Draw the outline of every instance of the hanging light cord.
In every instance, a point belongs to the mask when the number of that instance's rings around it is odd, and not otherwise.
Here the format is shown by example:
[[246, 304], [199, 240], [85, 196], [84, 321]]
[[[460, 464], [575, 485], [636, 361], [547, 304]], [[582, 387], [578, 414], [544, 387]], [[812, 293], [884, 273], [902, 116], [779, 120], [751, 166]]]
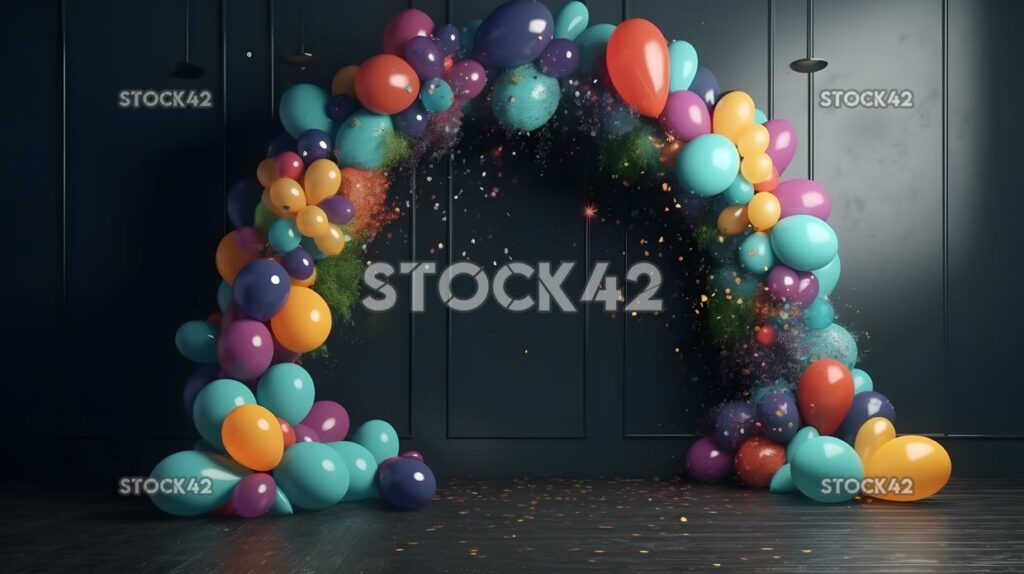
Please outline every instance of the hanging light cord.
[[[808, 82], [808, 179], [814, 180], [814, 73], [807, 74]], [[807, 0], [807, 58], [812, 60], [814, 52], [814, 23], [813, 0]]]

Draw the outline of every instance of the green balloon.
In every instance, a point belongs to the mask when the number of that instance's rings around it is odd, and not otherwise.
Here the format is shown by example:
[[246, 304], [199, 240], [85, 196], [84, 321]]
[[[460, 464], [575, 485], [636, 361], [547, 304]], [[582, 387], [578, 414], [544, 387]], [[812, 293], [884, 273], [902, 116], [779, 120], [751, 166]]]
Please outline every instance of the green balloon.
[[255, 210], [254, 221], [254, 228], [261, 232], [264, 236], [268, 234], [270, 228], [277, 219], [277, 218], [269, 208], [263, 201], [259, 201]]
[[297, 138], [303, 133], [312, 129], [322, 130], [327, 133], [331, 133], [334, 124], [327, 114], [327, 106], [329, 98], [328, 93], [318, 86], [311, 84], [302, 83], [290, 87], [282, 94], [279, 106], [279, 115], [284, 128], [293, 138]]
[[348, 492], [344, 496], [345, 501], [361, 500], [375, 496], [377, 492], [375, 487], [376, 476], [378, 465], [372, 453], [360, 444], [348, 441], [336, 441], [324, 443], [335, 450], [345, 462], [348, 469], [350, 479]]
[[299, 424], [309, 413], [315, 400], [315, 386], [312, 378], [304, 368], [294, 363], [281, 363], [272, 366], [261, 376], [257, 388], [257, 402], [271, 411], [274, 415], [283, 419], [292, 425]]
[[803, 446], [813, 440], [819, 438], [819, 434], [816, 428], [809, 426], [805, 426], [799, 430], [789, 442], [786, 447], [786, 460], [792, 461], [797, 451]]
[[558, 80], [542, 73], [532, 63], [520, 66], [507, 71], [499, 77], [495, 85], [490, 103], [496, 119], [506, 128], [530, 132], [541, 127], [554, 115], [557, 109], [561, 93]]
[[592, 72], [598, 57], [604, 55], [610, 38], [616, 27], [611, 24], [604, 23], [595, 25], [587, 28], [575, 39], [580, 52], [580, 63], [577, 69], [577, 74], [583, 76]]
[[204, 321], [193, 320], [187, 322], [180, 326], [175, 335], [175, 344], [180, 353], [188, 359], [198, 363], [208, 364], [217, 362], [217, 343], [219, 336], [219, 329]]
[[198, 432], [210, 445], [220, 451], [225, 451], [221, 436], [221, 428], [224, 420], [232, 410], [244, 404], [256, 404], [256, 400], [250, 389], [242, 383], [231, 379], [218, 379], [209, 383], [197, 394], [193, 408], [193, 421]]
[[364, 169], [376, 169], [382, 166], [386, 156], [386, 140], [393, 132], [393, 124], [390, 116], [376, 114], [366, 110], [358, 110], [341, 124], [335, 138], [335, 149], [338, 156], [338, 162], [341, 167], [354, 167]]
[[804, 495], [818, 502], [835, 503], [844, 502], [851, 499], [859, 493], [859, 484], [864, 476], [863, 465], [855, 450], [849, 444], [835, 437], [825, 436], [812, 440], [799, 449], [790, 463], [793, 482]]
[[283, 490], [289, 501], [295, 506], [306, 509], [315, 510], [325, 509], [341, 501], [349, 488], [349, 476], [347, 466], [340, 456], [335, 450], [324, 444], [311, 442], [300, 442], [285, 450], [283, 458], [272, 474], [279, 489]]
[[225, 456], [213, 453], [193, 451], [182, 451], [164, 458], [150, 473], [150, 480], [144, 486], [153, 485], [158, 489], [149, 495], [156, 506], [165, 512], [179, 516], [193, 516], [210, 512], [223, 505], [231, 499], [233, 489], [237, 482], [252, 472]]
[[791, 471], [791, 465], [788, 463], [780, 467], [773, 476], [770, 482], [769, 491], [777, 493], [794, 493], [799, 491], [793, 482]]
[[386, 421], [375, 419], [366, 422], [354, 431], [350, 437], [352, 441], [366, 448], [373, 456], [378, 465], [387, 459], [398, 455], [399, 449], [399, 442], [396, 430]]
[[561, 39], [576, 40], [579, 35], [586, 29], [589, 23], [589, 11], [587, 7], [584, 3], [577, 0], [573, 0], [562, 7], [555, 18], [554, 26], [554, 38]]

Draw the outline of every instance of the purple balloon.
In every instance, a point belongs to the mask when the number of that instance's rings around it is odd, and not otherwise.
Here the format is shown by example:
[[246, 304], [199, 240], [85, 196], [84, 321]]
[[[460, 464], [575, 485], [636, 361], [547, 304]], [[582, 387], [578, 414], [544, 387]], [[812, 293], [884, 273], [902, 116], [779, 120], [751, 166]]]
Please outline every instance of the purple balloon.
[[511, 0], [492, 11], [481, 23], [476, 33], [473, 57], [485, 66], [493, 68], [510, 68], [531, 62], [539, 57], [553, 37], [553, 18], [549, 9], [536, 0]]
[[247, 475], [236, 484], [232, 494], [232, 506], [236, 514], [245, 518], [254, 518], [262, 515], [269, 511], [274, 502], [276, 495], [276, 483], [270, 474], [258, 472]]
[[292, 425], [294, 431], [296, 435], [296, 443], [303, 442], [321, 442], [321, 439], [316, 431], [308, 426], [300, 423], [301, 424]]
[[714, 441], [718, 446], [730, 451], [734, 451], [746, 440], [755, 436], [757, 431], [755, 410], [754, 406], [744, 402], [736, 401], [725, 404], [715, 416], [714, 428]]
[[580, 54], [577, 46], [573, 41], [566, 39], [555, 39], [550, 42], [538, 59], [540, 70], [546, 75], [558, 78], [569, 76], [577, 70], [580, 62]]
[[794, 398], [790, 393], [778, 391], [764, 395], [757, 404], [757, 414], [758, 420], [761, 424], [761, 434], [765, 437], [780, 444], [787, 444], [800, 429], [800, 418], [797, 404]]
[[811, 304], [819, 293], [819, 284], [816, 276], [811, 272], [797, 271], [785, 265], [777, 264], [768, 272], [767, 282], [770, 293], [777, 299], [796, 305], [805, 307]]
[[358, 104], [356, 100], [347, 94], [341, 94], [332, 97], [327, 106], [327, 113], [330, 118], [337, 122], [342, 122], [358, 109]]
[[814, 216], [822, 220], [827, 220], [831, 212], [831, 199], [826, 189], [815, 181], [804, 179], [796, 179], [781, 182], [773, 192], [779, 200], [781, 207], [781, 219], [792, 215], [805, 214]]
[[238, 273], [232, 285], [233, 302], [246, 317], [263, 322], [270, 320], [284, 306], [291, 289], [288, 271], [272, 259], [258, 259], [245, 265]]
[[297, 140], [296, 147], [297, 152], [307, 166], [315, 160], [331, 157], [332, 152], [332, 144], [329, 134], [321, 130], [315, 129], [311, 129], [302, 133]]
[[686, 467], [687, 475], [695, 481], [708, 483], [717, 482], [726, 478], [734, 472], [734, 456], [731, 452], [724, 450], [717, 446], [711, 437], [703, 437], [692, 444], [686, 454]]
[[272, 140], [267, 149], [267, 157], [275, 157], [284, 152], [289, 151], [294, 151], [296, 144], [296, 140], [291, 135], [286, 132], [282, 132]]
[[284, 255], [282, 259], [283, 266], [290, 277], [300, 280], [308, 279], [313, 273], [315, 266], [313, 257], [303, 248], [299, 247]]
[[705, 103], [710, 110], [716, 103], [720, 93], [720, 88], [717, 79], [711, 71], [703, 67], [698, 67], [696, 74], [688, 90], [698, 95]]
[[483, 90], [487, 82], [487, 77], [485, 69], [479, 62], [467, 59], [456, 62], [443, 78], [448, 82], [454, 93], [456, 99], [469, 99], [478, 96]]
[[384, 52], [390, 54], [401, 55], [407, 42], [418, 36], [430, 36], [434, 31], [434, 23], [430, 16], [419, 9], [403, 9], [390, 18], [386, 25], [383, 37]]
[[218, 340], [217, 351], [219, 365], [230, 378], [243, 381], [250, 381], [262, 375], [270, 365], [273, 357], [273, 341], [269, 330], [262, 322], [239, 318], [222, 330]]
[[314, 402], [310, 411], [300, 423], [313, 429], [323, 442], [343, 441], [348, 434], [350, 423], [349, 417], [345, 408], [337, 402], [326, 400]]
[[414, 450], [410, 450], [400, 454], [400, 458], [414, 458], [424, 462], [424, 456], [419, 452]]
[[186, 413], [191, 417], [193, 412], [193, 407], [195, 399], [199, 392], [210, 382], [218, 377], [218, 369], [216, 365], [205, 365], [196, 370], [187, 380], [183, 392], [183, 402]]
[[264, 247], [265, 238], [259, 231], [252, 227], [240, 227], [235, 232], [235, 241], [241, 250], [248, 253], [259, 255]]
[[461, 46], [461, 39], [459, 29], [455, 26], [451, 24], [447, 24], [437, 29], [434, 35], [441, 52], [442, 56], [453, 56], [457, 54]]
[[771, 158], [774, 166], [781, 175], [791, 162], [795, 154], [797, 146], [797, 135], [794, 126], [788, 121], [781, 119], [770, 119], [763, 124], [769, 131], [769, 146], [766, 152]]
[[227, 195], [227, 215], [234, 228], [251, 227], [254, 223], [255, 210], [261, 198], [262, 192], [262, 186], [254, 179], [245, 179], [233, 184]]
[[444, 71], [444, 57], [436, 42], [432, 38], [419, 36], [408, 41], [404, 48], [404, 58], [422, 81], [440, 77]]
[[430, 468], [423, 462], [414, 458], [401, 458], [378, 469], [378, 484], [381, 496], [387, 504], [395, 508], [409, 510], [420, 508], [432, 499], [436, 491], [436, 480]]
[[296, 363], [301, 356], [301, 353], [289, 350], [272, 337], [273, 338], [274, 350], [272, 360], [272, 364], [289, 363]]
[[857, 433], [863, 424], [873, 417], [884, 417], [895, 424], [896, 418], [896, 411], [890, 400], [880, 393], [873, 391], [865, 391], [855, 395], [852, 404], [839, 428], [834, 435], [853, 446]]
[[327, 215], [330, 222], [340, 225], [343, 225], [349, 222], [354, 218], [355, 212], [354, 204], [347, 197], [339, 195], [334, 195], [320, 202], [318, 205]]
[[690, 141], [700, 136], [711, 133], [711, 117], [707, 106], [698, 94], [688, 90], [683, 90], [670, 93], [660, 121], [663, 128], [667, 133], [682, 141]]
[[408, 107], [404, 110], [392, 116], [394, 127], [398, 132], [413, 137], [419, 137], [423, 135], [428, 127], [429, 115], [420, 101], [416, 100]]

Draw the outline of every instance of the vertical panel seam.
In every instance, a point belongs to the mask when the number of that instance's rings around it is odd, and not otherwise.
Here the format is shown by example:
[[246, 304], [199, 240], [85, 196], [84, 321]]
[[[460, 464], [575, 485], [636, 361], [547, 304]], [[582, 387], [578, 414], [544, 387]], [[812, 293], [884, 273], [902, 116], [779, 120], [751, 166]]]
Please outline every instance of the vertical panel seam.
[[[943, 366], [944, 375], [943, 384], [947, 397], [951, 388], [949, 318], [949, 173], [949, 52], [949, 0], [942, 0], [942, 117], [942, 285]], [[947, 404], [943, 414], [945, 431], [949, 432], [951, 428], [950, 410]]]

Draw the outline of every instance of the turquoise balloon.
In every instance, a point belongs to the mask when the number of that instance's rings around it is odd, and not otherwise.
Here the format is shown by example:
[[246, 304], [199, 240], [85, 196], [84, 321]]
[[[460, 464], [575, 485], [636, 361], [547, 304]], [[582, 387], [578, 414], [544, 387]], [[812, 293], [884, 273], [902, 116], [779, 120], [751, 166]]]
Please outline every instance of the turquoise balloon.
[[232, 303], [233, 301], [233, 290], [231, 285], [223, 281], [219, 284], [217, 296], [218, 306], [221, 312], [226, 312]]
[[850, 370], [854, 381], [854, 394], [858, 394], [862, 392], [872, 391], [874, 390], [873, 381], [870, 375], [861, 369], [855, 368]]
[[853, 368], [856, 363], [858, 355], [858, 348], [855, 338], [842, 326], [834, 322], [823, 329], [808, 331], [799, 344], [800, 359], [802, 364], [801, 371], [815, 361], [825, 358], [832, 358], [844, 364], [849, 368]]
[[273, 476], [279, 489], [283, 489], [289, 501], [296, 507], [312, 510], [320, 510], [335, 505], [343, 499], [349, 487], [349, 478], [347, 466], [338, 453], [326, 444], [311, 442], [299, 442], [286, 450], [280, 463], [274, 471]]
[[376, 169], [382, 166], [385, 158], [387, 140], [393, 133], [393, 124], [390, 116], [386, 115], [375, 114], [366, 110], [358, 110], [342, 123], [335, 137], [335, 148], [340, 167], [354, 167], [364, 169]]
[[198, 432], [207, 442], [219, 451], [223, 451], [224, 447], [221, 436], [221, 427], [225, 418], [233, 409], [244, 404], [256, 404], [256, 400], [251, 391], [246, 385], [238, 381], [230, 379], [217, 379], [208, 384], [197, 394], [193, 408], [193, 421]]
[[723, 193], [735, 180], [739, 172], [740, 159], [735, 145], [726, 137], [716, 134], [705, 134], [694, 139], [684, 146], [677, 159], [677, 175], [683, 188], [701, 196], [708, 197]]
[[689, 42], [677, 40], [670, 43], [668, 47], [670, 64], [670, 92], [688, 90], [695, 76], [698, 66], [698, 56], [696, 50]]
[[183, 356], [192, 361], [205, 364], [217, 362], [217, 343], [219, 336], [219, 329], [204, 321], [193, 320], [187, 322], [180, 326], [175, 335], [175, 343], [178, 350]]
[[303, 237], [301, 243], [302, 247], [307, 251], [314, 260], [318, 261], [329, 256], [322, 252], [316, 244], [314, 238], [308, 237]]
[[491, 101], [491, 107], [496, 119], [506, 128], [525, 131], [532, 131], [544, 125], [554, 114], [557, 109], [561, 93], [558, 80], [540, 72], [534, 64], [530, 63], [509, 70], [502, 74], [495, 83]]
[[755, 193], [754, 186], [741, 175], [737, 175], [732, 184], [728, 187], [723, 195], [724, 198], [729, 205], [746, 205], [753, 197]]
[[344, 501], [362, 500], [376, 495], [375, 482], [378, 465], [372, 453], [360, 444], [348, 441], [338, 441], [323, 443], [335, 450], [345, 462], [350, 478], [348, 491], [344, 497]]
[[820, 435], [814, 427], [810, 426], [805, 426], [798, 431], [786, 446], [786, 460], [791, 461], [797, 452], [806, 444], [820, 437]]
[[775, 265], [775, 259], [771, 244], [770, 234], [762, 232], [754, 232], [747, 237], [740, 246], [739, 251], [739, 259], [743, 268], [750, 272], [759, 274], [765, 273]]
[[585, 76], [591, 73], [599, 56], [603, 56], [612, 33], [615, 29], [614, 25], [605, 23], [592, 26], [587, 28], [577, 37], [576, 42], [580, 52], [580, 63], [577, 69], [577, 75]]
[[754, 119], [755, 123], [760, 124], [764, 124], [768, 120], [767, 116], [764, 111], [759, 109], [755, 109], [755, 114]]
[[579, 35], [586, 29], [589, 23], [589, 10], [585, 4], [577, 0], [573, 0], [562, 7], [559, 11], [555, 19], [554, 26], [554, 38], [561, 39], [576, 40]]
[[808, 329], [813, 330], [818, 330], [826, 328], [833, 323], [835, 316], [833, 306], [827, 301], [821, 298], [817, 298], [807, 307], [804, 313], [805, 324]]
[[289, 218], [281, 218], [274, 222], [270, 227], [267, 234], [269, 242], [274, 249], [280, 253], [287, 253], [299, 247], [302, 239], [302, 235], [298, 230], [294, 220]]
[[818, 280], [819, 286], [819, 297], [823, 297], [831, 295], [838, 282], [841, 272], [841, 262], [838, 255], [823, 267], [813, 271], [813, 273]]
[[838, 438], [827, 436], [812, 440], [798, 450], [790, 463], [793, 482], [801, 493], [818, 502], [834, 503], [843, 502], [851, 499], [859, 493], [858, 486], [864, 475], [862, 461], [851, 446]]
[[329, 99], [328, 93], [317, 85], [302, 83], [290, 87], [282, 94], [279, 106], [279, 116], [286, 131], [294, 138], [298, 138], [302, 133], [312, 129], [320, 130], [327, 133], [332, 133], [333, 123], [327, 114], [327, 106]]
[[435, 113], [443, 112], [449, 109], [454, 102], [454, 94], [452, 89], [446, 81], [438, 78], [434, 78], [424, 83], [421, 88], [419, 98], [424, 107], [428, 112]]
[[250, 471], [225, 456], [212, 453], [193, 451], [181, 451], [166, 457], [150, 472], [150, 478], [158, 482], [150, 483], [159, 486], [157, 492], [150, 494], [151, 499], [158, 508], [167, 513], [178, 516], [194, 516], [210, 512], [230, 501], [234, 487]]
[[386, 421], [375, 419], [366, 422], [355, 430], [350, 437], [352, 441], [366, 448], [373, 456], [378, 465], [388, 458], [397, 456], [399, 451], [399, 442], [396, 430]]
[[796, 270], [811, 271], [822, 268], [834, 259], [838, 253], [838, 239], [833, 229], [825, 221], [810, 215], [801, 214], [782, 218], [772, 229], [772, 246], [779, 259], [786, 265]]
[[467, 57], [474, 53], [475, 39], [477, 30], [483, 20], [477, 19], [469, 22], [460, 29], [460, 42], [461, 54], [463, 58]]
[[769, 491], [776, 493], [796, 493], [798, 490], [792, 479], [791, 468], [790, 464], [786, 463], [776, 471], [771, 480], [769, 486]]
[[315, 400], [315, 386], [312, 378], [302, 366], [292, 363], [280, 363], [270, 367], [260, 378], [257, 388], [257, 402], [268, 409], [276, 416], [293, 425], [299, 424], [309, 413]]
[[280, 515], [289, 515], [294, 514], [294, 510], [290, 501], [282, 489], [277, 488], [275, 494], [275, 498], [269, 510], [270, 513]]

